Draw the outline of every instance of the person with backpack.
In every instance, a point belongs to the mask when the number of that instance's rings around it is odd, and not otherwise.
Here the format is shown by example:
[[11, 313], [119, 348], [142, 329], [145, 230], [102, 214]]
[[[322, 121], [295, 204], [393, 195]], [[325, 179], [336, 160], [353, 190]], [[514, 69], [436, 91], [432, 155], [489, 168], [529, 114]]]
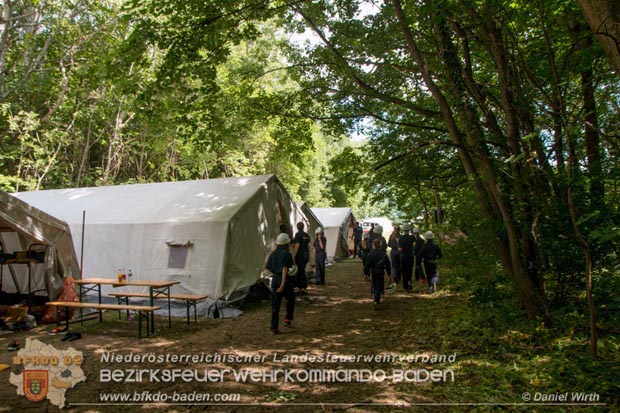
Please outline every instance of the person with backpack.
[[372, 245], [372, 250], [368, 256], [364, 270], [365, 275], [371, 277], [371, 293], [373, 297], [373, 301], [376, 309], [378, 306], [385, 287], [384, 277], [386, 272], [388, 276], [391, 276], [391, 266], [390, 261], [380, 239], [374, 239]]
[[291, 327], [294, 314], [295, 302], [294, 286], [295, 287], [294, 277], [289, 277], [289, 272], [293, 265], [293, 258], [289, 251], [290, 237], [285, 233], [280, 233], [276, 238], [277, 249], [269, 255], [267, 262], [266, 267], [273, 275], [271, 282], [272, 296], [272, 304], [270, 330], [272, 334], [279, 334], [279, 315], [281, 304], [283, 298], [287, 299], [286, 310], [286, 316], [283, 323], [287, 326]]
[[434, 243], [434, 234], [430, 231], [428, 231], [424, 234], [425, 242], [421, 249], [420, 254], [421, 262], [425, 273], [429, 288], [429, 293], [435, 292], [439, 276], [438, 271], [437, 260], [442, 259], [442, 252], [439, 246]]

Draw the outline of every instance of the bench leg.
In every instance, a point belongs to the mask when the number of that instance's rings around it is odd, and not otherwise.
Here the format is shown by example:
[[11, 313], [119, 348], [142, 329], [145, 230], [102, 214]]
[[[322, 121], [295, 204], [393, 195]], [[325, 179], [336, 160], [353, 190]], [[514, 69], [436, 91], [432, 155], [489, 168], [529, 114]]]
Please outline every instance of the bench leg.
[[151, 317], [154, 317], [154, 312], [152, 311], [137, 311], [138, 319], [139, 319], [138, 326], [138, 339], [142, 338], [142, 320], [145, 319], [146, 321], [146, 335], [148, 338], [150, 330]]
[[[118, 296], [117, 299], [117, 303], [120, 305], [124, 304], [129, 305], [129, 297], [122, 297]], [[118, 313], [118, 318], [120, 321], [121, 317], [121, 314], [122, 310], [119, 310]], [[129, 310], [126, 310], [127, 316], [128, 319], [129, 317]]]

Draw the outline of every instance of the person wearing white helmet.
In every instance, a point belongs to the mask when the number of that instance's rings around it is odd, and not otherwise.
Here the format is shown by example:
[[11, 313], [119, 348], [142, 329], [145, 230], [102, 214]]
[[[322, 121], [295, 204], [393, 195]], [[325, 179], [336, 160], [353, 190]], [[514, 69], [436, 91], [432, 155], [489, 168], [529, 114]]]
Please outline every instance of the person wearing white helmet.
[[289, 245], [291, 240], [288, 234], [284, 233], [280, 233], [276, 239], [277, 248], [269, 257], [267, 261], [266, 268], [273, 273], [271, 287], [273, 292], [272, 301], [272, 308], [270, 330], [272, 334], [279, 334], [279, 315], [281, 304], [283, 298], [287, 299], [286, 310], [286, 316], [283, 323], [287, 326], [292, 326], [295, 305], [294, 282], [294, 277], [288, 275], [290, 270], [294, 265], [292, 256], [289, 250]]
[[391, 264], [386, 252], [383, 248], [380, 239], [375, 238], [372, 244], [372, 248], [365, 265], [364, 270], [365, 275], [371, 278], [371, 293], [376, 310], [381, 301], [381, 296], [384, 292], [385, 286], [385, 272], [389, 276], [391, 276]]
[[426, 279], [428, 283], [430, 293], [435, 291], [439, 276], [438, 272], [437, 261], [442, 258], [442, 253], [441, 249], [434, 241], [434, 233], [428, 230], [424, 235], [425, 240], [426, 240], [420, 251], [420, 257], [423, 268], [426, 275]]
[[327, 240], [324, 235], [323, 228], [318, 227], [315, 232], [316, 236], [314, 241], [315, 259], [315, 284], [320, 285], [325, 285], [325, 263], [327, 259], [326, 247], [327, 245]]
[[387, 251], [387, 242], [385, 238], [383, 236], [383, 228], [380, 224], [376, 224], [372, 232], [369, 237], [370, 245], [371, 245], [371, 249], [372, 251], [372, 246], [375, 239], [379, 239], [381, 242], [381, 248], [385, 251]]

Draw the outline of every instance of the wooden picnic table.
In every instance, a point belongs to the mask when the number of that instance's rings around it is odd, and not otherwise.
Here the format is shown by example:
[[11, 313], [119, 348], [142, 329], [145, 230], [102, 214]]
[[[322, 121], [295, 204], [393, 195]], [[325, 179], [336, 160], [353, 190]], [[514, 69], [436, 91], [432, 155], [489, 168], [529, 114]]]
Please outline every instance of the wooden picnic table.
[[[84, 278], [73, 281], [79, 285], [80, 289], [79, 293], [81, 302], [82, 292], [86, 293], [90, 291], [97, 291], [98, 297], [98, 303], [102, 304], [101, 291], [101, 285], [110, 285], [114, 288], [130, 286], [143, 287], [148, 287], [149, 291], [149, 305], [153, 308], [155, 297], [163, 297], [167, 298], [168, 304], [168, 313], [169, 329], [171, 326], [171, 310], [170, 287], [180, 283], [180, 281], [170, 281], [142, 280], [134, 279], [123, 282], [119, 282], [117, 278]], [[154, 317], [151, 317], [151, 332], [155, 331]]]

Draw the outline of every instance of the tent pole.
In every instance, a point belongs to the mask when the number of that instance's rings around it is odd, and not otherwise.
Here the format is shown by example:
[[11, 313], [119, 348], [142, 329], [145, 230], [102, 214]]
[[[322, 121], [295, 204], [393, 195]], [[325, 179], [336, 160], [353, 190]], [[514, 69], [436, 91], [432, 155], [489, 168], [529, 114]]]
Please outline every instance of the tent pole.
[[83, 264], [84, 248], [84, 244], [85, 224], [85, 220], [86, 212], [84, 209], [83, 211], [82, 227], [81, 240], [81, 244], [80, 265], [80, 279], [83, 278]]

